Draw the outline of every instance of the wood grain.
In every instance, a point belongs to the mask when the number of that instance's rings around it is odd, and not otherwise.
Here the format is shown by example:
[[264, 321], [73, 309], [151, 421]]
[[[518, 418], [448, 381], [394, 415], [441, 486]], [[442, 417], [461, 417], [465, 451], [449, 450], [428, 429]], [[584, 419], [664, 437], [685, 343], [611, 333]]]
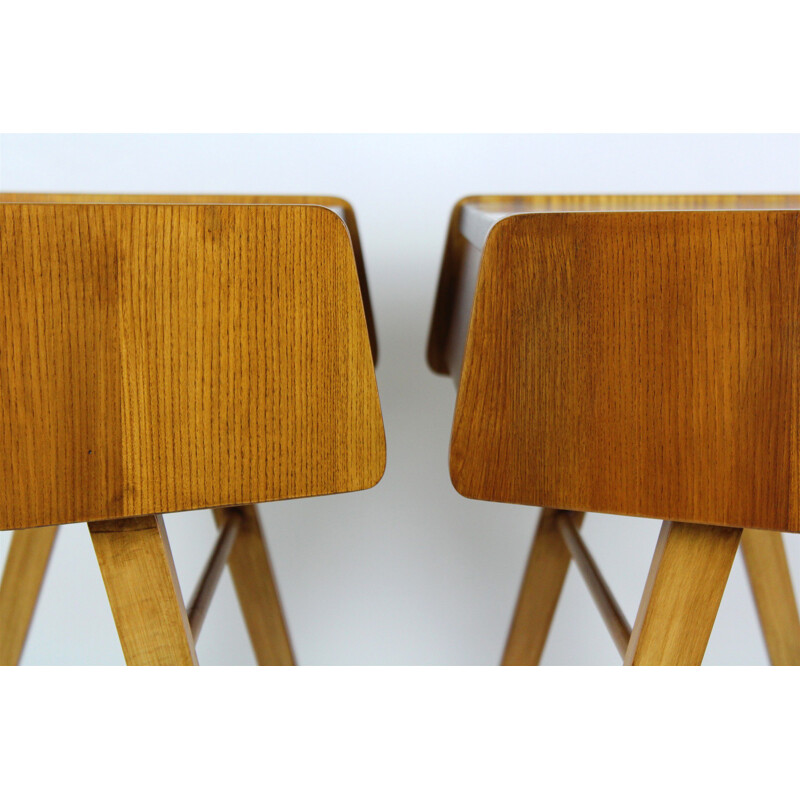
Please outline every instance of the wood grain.
[[665, 522], [662, 527], [625, 658], [625, 665], [700, 665], [702, 661], [740, 540], [742, 529]]
[[[570, 553], [561, 536], [556, 523], [558, 510], [544, 508], [542, 512], [535, 532], [502, 661], [503, 666], [534, 666], [539, 664], [570, 563]], [[583, 520], [583, 514], [573, 514], [573, 523], [578, 530]]]
[[8, 551], [0, 587], [0, 666], [13, 666], [19, 662], [31, 623], [58, 528], [53, 526], [15, 531]]
[[373, 486], [384, 472], [385, 441], [359, 283], [350, 237], [340, 218], [323, 207], [305, 205], [247, 205], [4, 203], [0, 205], [0, 380], [0, 528], [96, 520], [357, 490]]
[[755, 530], [745, 530], [742, 535], [741, 546], [764, 637], [772, 665], [800, 666], [800, 620], [781, 533]]
[[89, 529], [127, 665], [197, 665], [194, 643], [161, 514], [139, 518], [92, 522]]
[[351, 204], [343, 198], [325, 195], [187, 195], [81, 194], [0, 193], [0, 202], [27, 203], [56, 203], [79, 204], [95, 203], [108, 204], [194, 204], [213, 205], [222, 204], [317, 205], [329, 208], [341, 209], [350, 238], [357, 271], [373, 360], [377, 364], [378, 344], [360, 238], [354, 210]]
[[452, 341], [457, 332], [452, 323], [459, 314], [470, 314], [477, 272], [472, 277], [465, 275], [464, 266], [468, 242], [461, 230], [462, 213], [469, 208], [488, 214], [509, 213], [548, 213], [583, 211], [601, 212], [631, 210], [646, 211], [667, 210], [754, 209], [800, 209], [800, 196], [793, 195], [505, 195], [478, 195], [465, 197], [458, 201], [451, 212], [430, 329], [427, 353], [429, 367], [438, 374], [450, 375], [458, 382], [458, 377], [448, 359], [448, 349], [457, 352], [464, 346]]
[[220, 529], [226, 524], [227, 515], [232, 511], [241, 515], [242, 519], [228, 562], [236, 591], [258, 664], [264, 666], [292, 666], [295, 662], [265, 539], [255, 506], [245, 506], [235, 509], [215, 509], [215, 518]]
[[483, 249], [469, 325], [452, 326], [468, 330], [451, 440], [450, 467], [454, 487], [468, 497], [513, 503], [651, 517], [715, 525], [800, 531], [800, 346], [797, 306], [800, 301], [800, 215], [797, 210], [532, 213], [506, 217], [492, 227]]

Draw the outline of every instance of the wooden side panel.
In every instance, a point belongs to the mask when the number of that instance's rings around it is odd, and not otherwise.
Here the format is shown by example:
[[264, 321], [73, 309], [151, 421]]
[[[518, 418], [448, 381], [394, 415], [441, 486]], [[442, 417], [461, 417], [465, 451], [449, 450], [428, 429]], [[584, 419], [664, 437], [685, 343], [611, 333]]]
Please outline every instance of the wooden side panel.
[[798, 394], [798, 212], [792, 211], [531, 214], [505, 218], [493, 228], [486, 243], [468, 337], [451, 443], [451, 474], [456, 488], [467, 496], [490, 500], [741, 527], [799, 531], [797, 430]]
[[340, 197], [313, 195], [147, 195], [125, 194], [59, 194], [25, 193], [0, 193], [0, 202], [31, 203], [62, 203], [75, 204], [102, 203], [123, 204], [128, 203], [177, 204], [311, 204], [342, 208], [352, 245], [362, 296], [369, 338], [373, 354], [373, 361], [377, 363], [378, 351], [377, 339], [364, 263], [354, 211], [350, 203]]
[[0, 528], [122, 517], [364, 489], [378, 482], [385, 464], [385, 441], [364, 313], [351, 245], [345, 226], [332, 211], [312, 206], [253, 206], [0, 204], [0, 438]]
[[[456, 203], [451, 214], [430, 328], [427, 355], [428, 364], [434, 372], [452, 375], [453, 364], [448, 363], [447, 350], [463, 351], [463, 343], [451, 341], [456, 332], [452, 326], [454, 318], [459, 312], [458, 302], [464, 299], [465, 285], [464, 265], [466, 240], [460, 229], [461, 214], [465, 207], [488, 213], [555, 213], [567, 211], [617, 211], [636, 210], [647, 212], [662, 210], [763, 209], [800, 209], [800, 196], [793, 195], [506, 195], [482, 195], [464, 197]], [[474, 283], [468, 290], [474, 290]]]
[[469, 199], [465, 198], [457, 203], [451, 212], [442, 265], [440, 271], [432, 317], [427, 348], [427, 360], [430, 367], [436, 373], [445, 375], [450, 373], [446, 352], [451, 335], [451, 323], [459, 292], [464, 292], [462, 267], [468, 243], [459, 230], [461, 208]]

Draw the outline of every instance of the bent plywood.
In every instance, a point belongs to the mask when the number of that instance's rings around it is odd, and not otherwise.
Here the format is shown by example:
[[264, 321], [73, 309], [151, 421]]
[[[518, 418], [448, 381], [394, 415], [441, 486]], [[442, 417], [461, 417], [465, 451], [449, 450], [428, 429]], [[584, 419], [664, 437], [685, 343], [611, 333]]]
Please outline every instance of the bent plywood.
[[333, 211], [319, 206], [173, 203], [15, 202], [5, 195], [0, 212], [0, 529], [134, 516], [364, 489], [378, 482], [386, 462], [383, 429], [354, 250], [345, 224]]
[[624, 514], [731, 527], [800, 531], [800, 439], [797, 432], [800, 397], [800, 274], [798, 197], [707, 197], [549, 198], [468, 198], [454, 212], [429, 345], [429, 361], [436, 370], [451, 373], [459, 385], [451, 442], [450, 469], [455, 487], [468, 497], [557, 508]]

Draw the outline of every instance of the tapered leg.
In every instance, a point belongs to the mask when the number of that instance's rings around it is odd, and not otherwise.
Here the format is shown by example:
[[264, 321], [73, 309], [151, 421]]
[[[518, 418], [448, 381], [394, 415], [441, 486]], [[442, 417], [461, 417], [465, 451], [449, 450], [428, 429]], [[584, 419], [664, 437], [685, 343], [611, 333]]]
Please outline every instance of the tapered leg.
[[[542, 654], [570, 562], [570, 554], [555, 523], [558, 510], [543, 508], [535, 534], [502, 662], [505, 666], [538, 665]], [[576, 528], [580, 529], [584, 514], [574, 512], [573, 517]]]
[[773, 665], [800, 665], [800, 622], [781, 532], [745, 529], [742, 536], [741, 545], [769, 656]]
[[670, 522], [665, 522], [662, 527], [625, 659], [626, 665], [700, 665], [702, 661], [741, 536], [741, 529]]
[[0, 665], [7, 666], [18, 664], [32, 619], [58, 527], [58, 525], [15, 531], [8, 554], [0, 588]]
[[[234, 584], [255, 654], [259, 665], [272, 665], [287, 666], [295, 663], [276, 586], [265, 539], [260, 524], [255, 505], [235, 507], [243, 518], [228, 560]], [[214, 512], [217, 523], [220, 528], [224, 525], [227, 509], [218, 509]]]
[[142, 517], [89, 523], [90, 532], [126, 661], [130, 665], [196, 665], [197, 661], [194, 644], [161, 515], [150, 515]]

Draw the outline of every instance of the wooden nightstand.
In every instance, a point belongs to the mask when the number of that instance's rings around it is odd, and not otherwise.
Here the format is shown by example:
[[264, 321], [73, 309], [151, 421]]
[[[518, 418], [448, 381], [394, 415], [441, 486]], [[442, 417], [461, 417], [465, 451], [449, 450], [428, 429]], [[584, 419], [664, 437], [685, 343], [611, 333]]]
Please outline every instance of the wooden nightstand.
[[[800, 197], [734, 196], [483, 196], [463, 199], [453, 210], [430, 333], [428, 361], [434, 371], [452, 376], [458, 387], [450, 451], [450, 473], [456, 490], [470, 498], [543, 506], [503, 663], [538, 664], [570, 559], [581, 569], [626, 664], [700, 664], [740, 538], [772, 662], [800, 664], [800, 625], [779, 531], [800, 532]], [[631, 630], [578, 533], [585, 511], [665, 519], [636, 621]]]
[[[0, 593], [0, 663], [18, 662], [56, 530], [61, 523], [88, 522], [127, 663], [132, 664], [196, 664], [195, 641], [221, 570], [228, 562], [259, 663], [288, 664], [294, 661], [254, 503], [366, 489], [378, 482], [385, 466], [385, 441], [373, 364], [376, 348], [364, 270], [352, 208], [343, 200], [327, 197], [0, 195], [0, 528], [19, 528], [13, 539]], [[161, 514], [195, 508], [214, 508], [221, 535], [187, 611], [176, 578]]]

